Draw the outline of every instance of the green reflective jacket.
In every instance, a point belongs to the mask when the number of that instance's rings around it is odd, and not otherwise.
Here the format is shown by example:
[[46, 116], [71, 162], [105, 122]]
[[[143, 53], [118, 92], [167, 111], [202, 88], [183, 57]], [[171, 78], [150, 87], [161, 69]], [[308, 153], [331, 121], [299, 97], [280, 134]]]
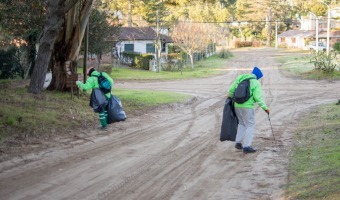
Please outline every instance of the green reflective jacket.
[[[96, 71], [93, 71], [90, 77], [88, 77], [85, 84], [80, 82], [78, 85], [80, 89], [87, 90], [89, 90], [95, 88], [99, 88], [98, 77], [95, 77], [100, 75], [100, 72]], [[114, 84], [113, 80], [107, 73], [103, 72], [102, 71], [102, 75], [106, 78], [108, 79], [108, 80], [111, 84], [111, 89], [113, 89], [113, 84]], [[111, 93], [106, 93], [105, 95], [109, 98], [111, 97]]]
[[231, 86], [229, 90], [228, 97], [232, 98], [234, 94], [236, 88], [239, 83], [245, 79], [250, 78], [256, 78], [254, 79], [250, 79], [250, 96], [249, 100], [243, 103], [244, 104], [239, 104], [235, 102], [235, 107], [244, 108], [254, 108], [254, 104], [257, 102], [262, 109], [265, 110], [268, 108], [262, 98], [262, 92], [260, 82], [257, 80], [255, 75], [253, 74], [241, 74], [243, 75], [239, 75]]

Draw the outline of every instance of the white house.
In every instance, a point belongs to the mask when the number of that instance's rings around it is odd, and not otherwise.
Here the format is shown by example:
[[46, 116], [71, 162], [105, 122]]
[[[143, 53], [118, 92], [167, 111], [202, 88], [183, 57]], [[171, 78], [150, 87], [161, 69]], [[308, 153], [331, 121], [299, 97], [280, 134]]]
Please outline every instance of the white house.
[[[155, 45], [156, 37], [156, 32], [153, 28], [149, 27], [122, 27], [117, 40], [116, 47], [116, 55], [121, 58], [123, 52], [135, 52], [139, 53], [146, 54], [146, 53], [155, 55], [156, 51]], [[168, 52], [168, 44], [173, 42], [172, 38], [167, 35], [167, 31], [162, 30], [160, 34], [161, 55], [167, 56]], [[161, 34], [165, 32], [166, 34]]]
[[[288, 48], [296, 48], [307, 49], [308, 41], [312, 41], [316, 39], [316, 16], [311, 14], [308, 16], [304, 16], [299, 20], [300, 24], [299, 26], [299, 30], [289, 30], [278, 35], [278, 46], [284, 46]], [[327, 21], [327, 17], [318, 17], [318, 36], [319, 42], [323, 42], [325, 46], [326, 44]], [[330, 47], [336, 42], [340, 41], [339, 31], [331, 30], [330, 33]], [[330, 24], [331, 29], [340, 29], [340, 24], [339, 20], [331, 19]]]

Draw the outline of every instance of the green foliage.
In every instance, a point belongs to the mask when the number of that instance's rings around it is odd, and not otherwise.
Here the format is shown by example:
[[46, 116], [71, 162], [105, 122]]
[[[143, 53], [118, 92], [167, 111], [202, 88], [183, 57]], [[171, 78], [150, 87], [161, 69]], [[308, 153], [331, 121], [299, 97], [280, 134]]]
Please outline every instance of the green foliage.
[[336, 42], [333, 46], [333, 49], [338, 52], [340, 52], [340, 42]]
[[16, 125], [17, 121], [13, 116], [8, 116], [5, 121], [5, 124], [9, 126], [13, 126]]
[[232, 56], [231, 52], [224, 48], [222, 48], [218, 53], [219, 58], [227, 59], [228, 58], [232, 57]]
[[[40, 33], [42, 31], [45, 18], [46, 10], [46, 0], [42, 0], [38, 1], [34, 0], [16, 1], [5, 1], [0, 1], [0, 25], [2, 36], [0, 42], [0, 47], [12, 45], [15, 39], [17, 41], [23, 40], [27, 41], [28, 37], [32, 32], [36, 31]], [[34, 41], [37, 42], [37, 40]]]
[[124, 60], [128, 60], [125, 62], [129, 63], [129, 66], [134, 67], [136, 65], [135, 60], [136, 62], [136, 57], [140, 56], [140, 53], [136, 52], [128, 52], [124, 51], [122, 54], [124, 58]]
[[318, 53], [313, 56], [312, 55], [311, 62], [314, 63], [315, 70], [321, 70], [326, 72], [331, 73], [337, 68], [339, 68], [340, 69], [339, 63], [337, 60], [337, 55], [338, 53], [334, 51], [329, 52], [329, 55], [327, 55], [327, 53], [323, 51], [318, 51]]
[[89, 34], [89, 49], [88, 49], [91, 54], [101, 55], [110, 51], [114, 45], [114, 43], [110, 40], [107, 39], [113, 36], [113, 35], [118, 34], [119, 28], [118, 26], [113, 26], [109, 24], [107, 20], [108, 16], [105, 12], [102, 12], [96, 9], [94, 9], [91, 13], [90, 20], [89, 25], [90, 23]]
[[18, 48], [14, 47], [12, 47], [7, 50], [0, 50], [0, 61], [1, 59], [0, 66], [0, 79], [5, 79], [14, 78], [20, 76], [21, 76], [22, 72], [22, 67], [21, 69], [20, 61], [17, 55], [18, 51], [19, 51]]
[[154, 57], [153, 55], [149, 54], [142, 54], [139, 56], [135, 57], [135, 61], [136, 65], [135, 68], [147, 70], [149, 70], [149, 65], [150, 59], [151, 61]]

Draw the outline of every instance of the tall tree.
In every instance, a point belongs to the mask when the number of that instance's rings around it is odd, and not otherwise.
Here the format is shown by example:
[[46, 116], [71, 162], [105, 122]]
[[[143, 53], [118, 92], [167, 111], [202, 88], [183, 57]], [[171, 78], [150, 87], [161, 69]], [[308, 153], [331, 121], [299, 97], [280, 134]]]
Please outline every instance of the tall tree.
[[[28, 90], [29, 92], [38, 94], [42, 92], [46, 73], [49, 66], [52, 71], [52, 80], [48, 89], [53, 90], [66, 90], [66, 84], [67, 70], [65, 66], [66, 61], [70, 61], [71, 63], [75, 63], [78, 56], [85, 29], [89, 19], [91, 8], [95, 0], [48, 0], [48, 12], [42, 36], [36, 61], [36, 65], [33, 72], [31, 81]], [[75, 64], [72, 64], [70, 69], [73, 73], [75, 70]]]
[[175, 26], [174, 27], [171, 35], [176, 45], [177, 45], [190, 57], [191, 65], [192, 70], [194, 70], [194, 62], [193, 57], [194, 53], [202, 50], [202, 46], [206, 46], [206, 32], [201, 25], [197, 23], [193, 23], [189, 20], [184, 20], [186, 21], [181, 21]]
[[108, 15], [104, 12], [94, 9], [91, 14], [90, 18], [89, 45], [88, 51], [92, 54], [96, 54], [99, 58], [98, 59], [98, 68], [99, 68], [102, 55], [103, 54], [111, 51], [114, 45], [112, 41], [108, 39], [115, 34], [116, 35], [118, 34], [119, 28], [117, 25], [111, 25], [108, 21]]

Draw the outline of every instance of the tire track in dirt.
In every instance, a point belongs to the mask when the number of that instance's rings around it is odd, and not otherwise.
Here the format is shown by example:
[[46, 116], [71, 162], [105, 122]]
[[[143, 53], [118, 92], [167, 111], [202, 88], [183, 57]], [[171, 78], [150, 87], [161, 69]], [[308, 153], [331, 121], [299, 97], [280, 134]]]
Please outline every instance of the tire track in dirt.
[[[155, 166], [166, 166], [174, 162], [178, 166], [186, 165], [188, 166], [195, 166], [195, 163], [190, 163], [195, 161], [194, 157], [199, 156], [203, 150], [209, 147], [207, 147], [206, 141], [209, 141], [215, 143], [217, 142], [215, 137], [211, 136], [208, 139], [204, 137], [196, 139], [185, 146], [177, 147], [179, 148], [174, 149], [180, 140], [185, 139], [182, 137], [176, 139], [171, 148], [165, 148], [165, 151], [173, 149], [175, 150], [169, 155], [177, 155], [175, 156], [170, 156], [162, 157], [161, 160], [154, 161], [149, 167]], [[115, 194], [114, 192], [121, 188], [123, 185], [120, 185], [119, 187], [115, 186], [110, 186], [104, 189], [102, 194], [99, 194], [100, 198], [104, 198], [111, 195], [114, 197], [119, 198], [119, 194]], [[160, 168], [152, 170], [150, 169], [142, 173], [138, 172], [138, 174], [143, 174], [144, 177], [146, 174], [148, 172], [155, 174], [159, 174], [166, 169]], [[196, 119], [197, 115], [195, 109], [198, 105], [206, 103], [203, 101], [198, 103], [191, 107], [191, 112], [194, 119]], [[172, 174], [175, 172], [181, 174], [182, 179], [185, 176], [186, 172], [192, 173], [192, 171], [189, 167], [183, 172], [177, 172], [175, 169], [179, 167], [174, 167], [172, 170]], [[185, 137], [189, 134], [190, 130], [194, 125], [194, 120], [193, 119], [191, 124], [189, 123], [186, 130], [182, 135]], [[129, 184], [135, 185], [138, 177], [134, 177], [133, 180], [125, 181], [124, 185]], [[207, 108], [199, 111], [199, 115], [205, 115], [211, 111]], [[178, 155], [186, 155], [179, 159], [183, 160], [184, 159], [183, 163], [176, 163], [174, 159], [178, 159]], [[134, 191], [138, 189], [143, 183], [139, 183], [135, 186], [138, 188], [130, 189], [134, 186], [129, 186], [130, 190]], [[177, 177], [175, 174], [163, 179], [169, 182], [172, 177]], [[161, 155], [167, 155], [166, 152], [160, 152], [154, 157], [161, 157]], [[218, 103], [214, 103], [212, 107], [216, 107], [220, 106], [220, 102], [216, 102]], [[168, 193], [174, 189], [169, 188], [165, 193], [163, 197]], [[123, 193], [122, 198], [128, 195], [121, 191], [118, 193]], [[216, 120], [220, 120], [220, 117], [215, 117], [215, 124]], [[141, 198], [144, 199], [152, 199], [151, 197]], [[89, 199], [95, 199], [99, 197], [96, 196]], [[152, 191], [150, 187], [147, 191]], [[153, 175], [148, 175], [149, 177], [153, 177]], [[152, 161], [147, 161], [148, 164]], [[185, 163], [190, 162], [189, 165]], [[162, 164], [158, 163], [161, 162]]]
[[[303, 112], [314, 106], [334, 101], [335, 97], [333, 91], [339, 91], [340, 84], [336, 82], [294, 80], [281, 76], [274, 60], [277, 53], [271, 49], [235, 51], [236, 57], [226, 64], [228, 74], [209, 78], [180, 81], [148, 82], [117, 82], [116, 88], [145, 89], [180, 92], [193, 95], [196, 99], [192, 105], [184, 105], [180, 107], [163, 108], [139, 117], [129, 119], [125, 122], [114, 125], [108, 134], [98, 138], [90, 138], [92, 142], [66, 149], [56, 149], [33, 156], [24, 165], [23, 158], [13, 159], [6, 169], [0, 172], [0, 196], [4, 199], [130, 199], [269, 199], [282, 199], [287, 172], [289, 149], [294, 142], [292, 135], [296, 118]], [[219, 135], [225, 98], [230, 85], [238, 74], [250, 71], [255, 64], [264, 70], [265, 77], [261, 80], [265, 100], [271, 109], [271, 119], [277, 144], [272, 139], [272, 134], [266, 113], [256, 107], [257, 126], [253, 143], [258, 152], [250, 155], [244, 155], [241, 151], [234, 149], [234, 142], [219, 142]], [[323, 102], [317, 100], [321, 95]]]

